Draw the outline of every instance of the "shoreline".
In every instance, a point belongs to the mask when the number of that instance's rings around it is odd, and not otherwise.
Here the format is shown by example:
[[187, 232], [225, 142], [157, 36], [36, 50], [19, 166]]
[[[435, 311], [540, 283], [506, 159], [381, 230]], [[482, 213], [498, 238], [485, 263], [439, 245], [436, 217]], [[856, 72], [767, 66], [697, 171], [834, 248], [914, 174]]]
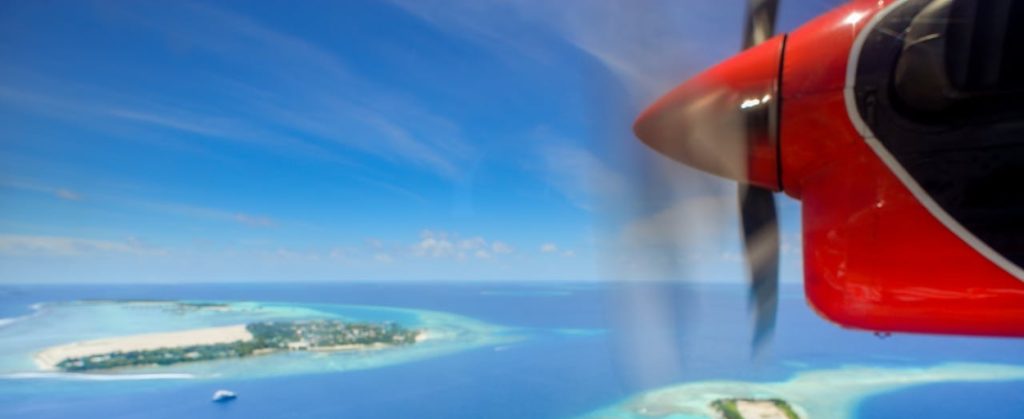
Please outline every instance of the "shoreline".
[[[199, 315], [190, 311], [183, 314], [168, 310], [158, 304], [136, 304], [118, 299], [98, 301], [50, 301], [32, 304], [33, 315], [18, 322], [20, 328], [0, 327], [0, 335], [12, 337], [45, 333], [66, 338], [62, 341], [48, 340], [47, 344], [19, 348], [11, 346], [16, 339], [0, 339], [0, 362], [0, 378], [55, 380], [101, 377], [136, 376], [140, 374], [187, 374], [189, 378], [204, 379], [219, 377], [262, 377], [362, 370], [426, 359], [489, 345], [505, 344], [527, 338], [521, 334], [507, 334], [510, 329], [465, 316], [446, 312], [377, 305], [313, 304], [272, 301], [211, 301], [228, 306], [228, 314], [218, 311], [205, 311], [202, 323], [191, 321]], [[265, 361], [235, 362], [248, 357], [211, 361], [179, 362], [163, 365], [116, 368], [93, 368], [81, 371], [66, 371], [54, 365], [73, 353], [52, 351], [98, 341], [110, 345], [94, 352], [125, 349], [121, 343], [124, 338], [151, 334], [160, 330], [140, 330], [141, 325], [125, 330], [118, 325], [136, 314], [141, 309], [166, 331], [191, 333], [219, 319], [222, 325], [250, 325], [270, 320], [300, 322], [312, 319], [339, 319], [343, 317], [354, 321], [372, 318], [412, 325], [419, 333], [406, 344], [388, 347], [342, 348], [337, 351], [294, 350], [266, 354], [253, 352], [252, 358], [273, 358]], [[190, 339], [175, 338], [161, 345], [175, 349]], [[178, 300], [165, 300], [170, 304], [176, 304]], [[55, 321], [68, 318], [74, 321]]]
[[592, 418], [612, 417], [621, 418], [638, 418], [674, 415], [705, 417], [716, 417], [717, 413], [711, 404], [718, 399], [783, 399], [800, 418], [830, 417], [839, 418], [854, 418], [856, 405], [867, 397], [886, 392], [921, 385], [954, 382], [992, 382], [1024, 380], [1024, 366], [1004, 364], [968, 363], [945, 363], [931, 366], [913, 367], [882, 367], [866, 365], [853, 365], [800, 372], [785, 380], [764, 382], [715, 380], [687, 382], [639, 393], [623, 401], [582, 416]]
[[[116, 353], [165, 349], [175, 349], [193, 346], [247, 342], [255, 339], [246, 324], [195, 329], [171, 332], [164, 332], [140, 334], [79, 341], [46, 348], [35, 353], [33, 359], [40, 373], [62, 372], [58, 366], [61, 362], [69, 359], [84, 358], [95, 356], [105, 356]], [[394, 347], [395, 345], [379, 342], [373, 343], [353, 343], [329, 346], [305, 347], [298, 349], [274, 348], [264, 348], [255, 350], [250, 356], [260, 356], [292, 351], [301, 351], [325, 353], [380, 350]], [[420, 343], [433, 337], [425, 330], [416, 335], [415, 343]]]
[[34, 354], [33, 359], [38, 368], [43, 371], [58, 371], [57, 365], [61, 362], [68, 359], [105, 355], [118, 352], [144, 351], [165, 348], [178, 348], [191, 346], [221, 344], [252, 340], [253, 336], [247, 329], [245, 324], [215, 327], [169, 332], [151, 333], [105, 338], [75, 342], [46, 348]]

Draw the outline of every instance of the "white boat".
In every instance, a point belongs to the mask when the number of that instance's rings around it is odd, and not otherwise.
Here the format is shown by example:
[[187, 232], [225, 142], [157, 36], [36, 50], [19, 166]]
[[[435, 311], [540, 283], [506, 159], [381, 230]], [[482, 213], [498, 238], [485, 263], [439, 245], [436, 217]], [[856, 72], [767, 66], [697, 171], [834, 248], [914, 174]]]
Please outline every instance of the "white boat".
[[233, 391], [227, 390], [222, 389], [214, 392], [212, 399], [213, 402], [224, 402], [232, 400], [238, 397]]

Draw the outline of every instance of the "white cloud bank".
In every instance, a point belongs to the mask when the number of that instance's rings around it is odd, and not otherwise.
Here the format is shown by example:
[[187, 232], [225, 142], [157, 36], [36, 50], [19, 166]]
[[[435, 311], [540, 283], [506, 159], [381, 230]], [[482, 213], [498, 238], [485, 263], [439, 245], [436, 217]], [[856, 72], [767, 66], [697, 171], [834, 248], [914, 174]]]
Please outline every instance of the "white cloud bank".
[[460, 238], [456, 235], [451, 235], [447, 233], [428, 230], [424, 230], [419, 241], [412, 246], [412, 251], [415, 256], [435, 258], [452, 258], [463, 260], [472, 257], [479, 259], [489, 259], [497, 255], [512, 254], [515, 248], [502, 241], [489, 241], [481, 237]]

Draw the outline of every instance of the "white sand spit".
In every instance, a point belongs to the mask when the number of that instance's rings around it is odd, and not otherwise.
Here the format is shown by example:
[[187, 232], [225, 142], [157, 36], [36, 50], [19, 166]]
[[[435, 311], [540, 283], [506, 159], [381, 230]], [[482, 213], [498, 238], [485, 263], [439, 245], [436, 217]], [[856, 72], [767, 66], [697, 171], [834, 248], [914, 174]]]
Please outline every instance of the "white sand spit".
[[188, 330], [183, 331], [134, 335], [76, 342], [48, 348], [36, 353], [34, 359], [38, 367], [43, 370], [54, 370], [60, 362], [70, 358], [77, 358], [121, 352], [139, 351], [200, 345], [207, 345], [251, 340], [253, 337], [244, 324], [237, 325]]

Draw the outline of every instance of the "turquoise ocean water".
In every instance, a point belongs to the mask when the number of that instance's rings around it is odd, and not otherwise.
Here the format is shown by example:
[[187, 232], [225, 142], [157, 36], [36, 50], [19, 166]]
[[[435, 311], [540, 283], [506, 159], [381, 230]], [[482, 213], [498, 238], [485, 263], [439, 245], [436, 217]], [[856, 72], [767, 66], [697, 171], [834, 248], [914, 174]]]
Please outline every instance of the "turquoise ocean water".
[[[953, 362], [1024, 366], [1024, 340], [896, 335], [884, 340], [866, 332], [843, 330], [820, 319], [805, 306], [799, 288], [784, 288], [778, 329], [771, 347], [758, 357], [751, 357], [745, 290], [738, 286], [686, 286], [677, 284], [499, 283], [438, 283], [424, 284], [261, 284], [126, 286], [2, 286], [0, 292], [0, 398], [0, 417], [359, 417], [563, 418], [580, 416], [611, 407], [654, 389], [702, 381], [778, 382], [815, 370], [855, 366], [900, 369], [926, 368]], [[448, 331], [448, 337], [418, 348], [369, 355], [349, 354], [316, 358], [307, 354], [291, 354], [217, 365], [196, 365], [148, 371], [145, 377], [92, 377], [84, 379], [32, 374], [32, 349], [89, 338], [233, 323], [254, 318], [327, 317], [394, 322]], [[835, 417], [900, 418], [913, 414], [934, 417], [972, 417], [982, 409], [985, 417], [1016, 418], [1024, 411], [1024, 380], [989, 382], [943, 382], [903, 388], [865, 398]], [[126, 315], [123, 307], [94, 301], [147, 299], [215, 301], [253, 308], [248, 312], [174, 316], [138, 309]], [[240, 399], [226, 404], [210, 403], [209, 396], [220, 387], [237, 391]]]

